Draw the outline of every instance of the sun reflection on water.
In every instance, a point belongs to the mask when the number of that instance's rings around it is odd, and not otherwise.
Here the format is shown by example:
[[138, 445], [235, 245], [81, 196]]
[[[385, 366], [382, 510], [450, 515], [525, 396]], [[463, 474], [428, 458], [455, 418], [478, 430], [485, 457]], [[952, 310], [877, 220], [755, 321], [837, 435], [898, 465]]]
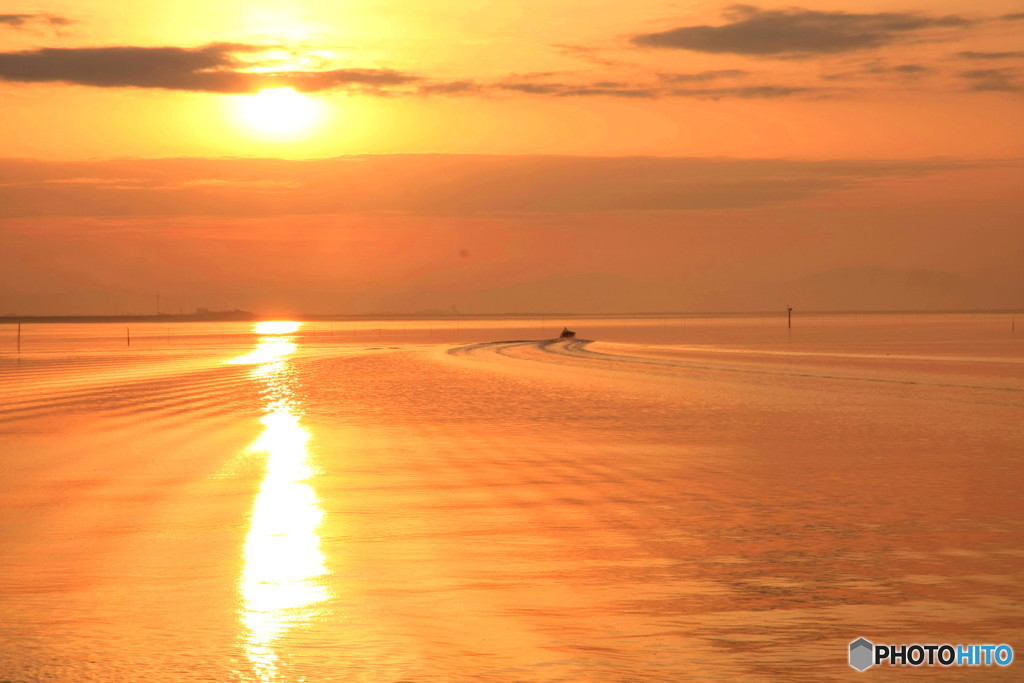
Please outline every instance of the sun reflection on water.
[[[300, 423], [301, 409], [294, 395], [294, 379], [289, 357], [297, 349], [294, 341], [288, 337], [268, 336], [260, 338], [255, 350], [229, 362], [241, 364], [256, 364], [249, 376], [264, 384], [267, 404], [261, 421], [265, 429], [249, 449], [252, 453], [266, 453], [266, 472], [253, 505], [244, 551], [244, 564], [239, 583], [240, 603], [240, 620], [245, 630], [244, 649], [259, 681], [267, 683], [280, 680], [278, 643], [288, 632], [312, 620], [330, 595], [323, 581], [328, 572], [320, 546], [319, 527], [324, 516], [316, 491], [307, 481], [316, 473], [310, 464], [307, 446], [310, 436]], [[263, 323], [254, 327], [257, 333], [269, 335], [290, 334], [298, 329], [299, 323], [276, 323], [272, 328]]]
[[277, 369], [270, 364], [280, 365], [279, 361], [296, 351], [296, 343], [276, 338], [262, 338], [255, 349], [246, 355], [229, 360], [228, 364], [257, 364], [261, 366], [253, 371], [266, 375], [269, 371]]
[[294, 321], [262, 321], [264, 322], [255, 323], [253, 327], [254, 331], [258, 334], [272, 335], [289, 334], [298, 331], [302, 323]]

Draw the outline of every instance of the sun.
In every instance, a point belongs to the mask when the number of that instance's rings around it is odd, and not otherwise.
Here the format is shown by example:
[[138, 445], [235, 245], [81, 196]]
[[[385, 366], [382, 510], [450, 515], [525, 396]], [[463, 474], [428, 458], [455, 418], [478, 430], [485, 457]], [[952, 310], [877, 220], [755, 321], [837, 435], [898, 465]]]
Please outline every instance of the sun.
[[256, 94], [240, 98], [238, 112], [239, 117], [250, 130], [259, 135], [276, 138], [294, 138], [310, 133], [322, 117], [322, 106], [320, 102], [289, 87], [283, 87], [263, 90]]
[[301, 327], [302, 323], [297, 321], [264, 321], [254, 324], [253, 329], [255, 333], [266, 335], [280, 335], [289, 334], [295, 332]]

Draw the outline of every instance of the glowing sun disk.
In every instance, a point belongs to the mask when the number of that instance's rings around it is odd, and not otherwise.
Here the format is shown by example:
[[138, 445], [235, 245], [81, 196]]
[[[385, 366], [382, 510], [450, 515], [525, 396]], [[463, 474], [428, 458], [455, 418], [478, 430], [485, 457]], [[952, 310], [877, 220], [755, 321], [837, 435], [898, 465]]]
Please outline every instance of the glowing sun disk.
[[294, 137], [309, 131], [320, 117], [321, 105], [318, 101], [291, 88], [284, 87], [263, 90], [256, 94], [241, 98], [238, 112], [241, 119], [250, 129], [257, 133], [273, 137]]

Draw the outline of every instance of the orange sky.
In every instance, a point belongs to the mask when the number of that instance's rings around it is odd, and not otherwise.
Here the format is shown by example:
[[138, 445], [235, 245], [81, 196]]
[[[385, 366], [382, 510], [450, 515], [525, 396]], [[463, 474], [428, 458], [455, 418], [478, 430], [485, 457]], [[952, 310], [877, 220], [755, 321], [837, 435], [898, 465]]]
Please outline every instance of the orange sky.
[[0, 280], [0, 314], [148, 312], [157, 291], [172, 310], [200, 307], [306, 312], [464, 310], [469, 312], [667, 310], [777, 308], [781, 297], [803, 307], [1020, 307], [1024, 290], [1024, 125], [1024, 1], [898, 3], [885, 0], [752, 5], [709, 2], [530, 0], [503, 3], [368, 1], [8, 2], [0, 11]]

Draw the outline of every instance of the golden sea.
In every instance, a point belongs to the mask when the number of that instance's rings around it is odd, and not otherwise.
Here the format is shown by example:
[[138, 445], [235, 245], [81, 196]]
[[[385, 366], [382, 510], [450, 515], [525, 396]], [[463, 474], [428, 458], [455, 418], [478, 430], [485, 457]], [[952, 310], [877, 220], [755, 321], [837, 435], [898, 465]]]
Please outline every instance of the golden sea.
[[[840, 680], [885, 672], [911, 678], [1008, 680], [1021, 666], [856, 672], [847, 663], [848, 642], [862, 636], [875, 643], [1009, 643], [1020, 653], [1024, 632], [1024, 332], [1008, 314], [795, 315], [791, 330], [781, 316], [474, 319], [229, 323], [23, 324], [19, 352], [12, 325], [0, 332], [0, 681], [494, 682], [531, 681]], [[577, 331], [576, 340], [555, 339], [565, 323]]]

